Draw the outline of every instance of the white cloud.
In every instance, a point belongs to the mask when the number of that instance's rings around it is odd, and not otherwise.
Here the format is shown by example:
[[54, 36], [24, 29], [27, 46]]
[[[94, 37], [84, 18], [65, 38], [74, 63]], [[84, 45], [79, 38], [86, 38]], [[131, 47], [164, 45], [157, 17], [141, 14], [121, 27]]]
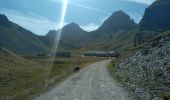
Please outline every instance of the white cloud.
[[10, 20], [15, 23], [31, 31], [36, 34], [41, 35], [45, 35], [48, 31], [52, 29], [56, 29], [56, 30], [60, 28], [58, 23], [50, 20], [44, 17], [37, 15], [34, 13], [29, 13], [29, 16], [27, 16], [18, 11], [9, 9], [0, 9], [0, 13], [5, 14], [9, 19]]
[[144, 4], [149, 5], [155, 1], [157, 0], [126, 0], [128, 1], [140, 3]]
[[80, 4], [71, 2], [67, 3], [70, 5], [79, 7], [91, 10], [99, 12], [104, 13], [109, 15], [110, 13], [106, 11], [99, 9], [87, 6]]
[[93, 31], [99, 28], [100, 25], [98, 25], [94, 23], [89, 23], [91, 24], [79, 26], [86, 31], [91, 32], [89, 31]]

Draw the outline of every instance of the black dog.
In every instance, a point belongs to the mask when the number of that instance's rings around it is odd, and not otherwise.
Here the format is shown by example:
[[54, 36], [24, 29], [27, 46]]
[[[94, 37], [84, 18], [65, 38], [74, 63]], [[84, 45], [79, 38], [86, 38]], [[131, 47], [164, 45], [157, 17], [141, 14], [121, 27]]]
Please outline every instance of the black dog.
[[80, 67], [75, 67], [73, 71], [75, 74], [75, 72], [79, 72], [80, 71]]

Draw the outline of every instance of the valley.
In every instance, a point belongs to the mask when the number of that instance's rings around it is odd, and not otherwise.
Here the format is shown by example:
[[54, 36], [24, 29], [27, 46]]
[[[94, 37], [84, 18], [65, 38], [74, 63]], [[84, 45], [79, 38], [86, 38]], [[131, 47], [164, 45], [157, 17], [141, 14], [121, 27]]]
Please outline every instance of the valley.
[[[144, 14], [140, 22], [136, 23], [133, 18], [131, 18], [128, 12], [121, 10], [114, 11], [98, 28], [92, 31], [86, 31], [80, 27], [77, 23], [71, 22], [62, 27], [57, 30], [53, 29], [44, 35], [38, 35], [23, 27], [9, 20], [8, 16], [4, 14], [0, 14], [0, 100], [30, 100], [35, 98], [37, 100], [94, 100], [170, 100], [170, 24], [170, 0], [156, 0], [145, 9]], [[95, 55], [85, 56], [84, 53], [93, 52], [93, 51], [98, 52], [100, 56], [104, 51], [105, 55], [98, 57]], [[61, 35], [58, 45], [55, 42], [59, 35], [61, 31]], [[113, 53], [113, 57], [109, 57], [109, 52]], [[57, 50], [52, 49], [57, 45]], [[93, 9], [87, 7], [81, 6], [87, 9]], [[99, 18], [97, 15], [95, 18]]]

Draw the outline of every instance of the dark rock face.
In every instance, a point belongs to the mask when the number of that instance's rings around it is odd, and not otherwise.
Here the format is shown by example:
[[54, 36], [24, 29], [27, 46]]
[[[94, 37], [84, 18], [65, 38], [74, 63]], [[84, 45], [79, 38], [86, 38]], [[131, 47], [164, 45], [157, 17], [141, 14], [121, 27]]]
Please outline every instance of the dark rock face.
[[148, 30], [157, 31], [161, 32], [166, 31], [170, 29], [170, 0], [158, 0], [151, 5], [151, 6], [146, 9], [144, 16], [140, 23], [140, 30]]
[[1, 15], [0, 13], [0, 25], [8, 27], [10, 27], [10, 22], [6, 16], [5, 15]]
[[134, 20], [130, 18], [131, 17], [122, 11], [116, 11], [118, 12], [114, 12], [111, 17], [108, 18], [101, 26], [98, 30], [98, 31], [106, 33], [113, 33], [121, 30], [124, 31], [130, 31], [135, 29], [139, 26], [134, 22]]

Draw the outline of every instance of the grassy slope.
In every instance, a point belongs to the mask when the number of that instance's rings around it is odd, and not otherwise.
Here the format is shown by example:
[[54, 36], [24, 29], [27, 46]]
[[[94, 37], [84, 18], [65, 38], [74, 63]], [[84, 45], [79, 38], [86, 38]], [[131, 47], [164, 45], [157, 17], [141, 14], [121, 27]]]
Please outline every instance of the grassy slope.
[[73, 74], [72, 71], [72, 70], [76, 64], [77, 65], [81, 67], [83, 67], [87, 64], [101, 60], [102, 59], [90, 58], [83, 58], [79, 60], [78, 61], [79, 57], [69, 58], [56, 58], [54, 62], [54, 65], [50, 74], [50, 77], [48, 77], [49, 83], [48, 82], [48, 87], [44, 88], [42, 84], [44, 83], [44, 79], [43, 75], [45, 71], [45, 67], [47, 66], [48, 62], [48, 58], [44, 57], [45, 58], [35, 57], [25, 57], [25, 58], [17, 56], [17, 55], [11, 52], [6, 49], [0, 49], [0, 95], [0, 99], [4, 98], [2, 97], [12, 96], [14, 100], [21, 100], [26, 99], [29, 95], [33, 95], [43, 91], [46, 91], [46, 89], [51, 87], [55, 85], [56, 83], [60, 82], [65, 78]]
[[2, 46], [9, 49], [10, 50], [16, 53], [23, 54], [27, 53], [29, 54], [31, 53], [44, 52], [49, 49], [47, 47], [47, 45], [40, 40], [38, 36], [27, 30], [19, 26], [18, 25], [11, 22], [10, 25], [10, 27], [7, 27], [0, 25], [0, 46]]
[[32, 84], [37, 84], [35, 83], [40, 82], [40, 77], [43, 71], [42, 66], [39, 64], [35, 62], [29, 61], [20, 57], [9, 51], [5, 49], [0, 49], [0, 84], [0, 97], [4, 96], [8, 96], [16, 94], [15, 95], [16, 97], [21, 95], [23, 96], [29, 94], [29, 92], [31, 92], [35, 85]]
[[132, 48], [134, 44], [134, 38], [137, 31], [135, 30], [136, 31], [126, 32], [122, 32], [122, 31], [115, 33], [112, 35], [107, 35], [109, 34], [104, 35], [102, 39], [100, 40], [95, 41], [95, 39], [93, 42], [93, 40], [86, 43], [85, 46], [80, 49], [80, 51], [93, 50], [106, 50], [123, 49]]

